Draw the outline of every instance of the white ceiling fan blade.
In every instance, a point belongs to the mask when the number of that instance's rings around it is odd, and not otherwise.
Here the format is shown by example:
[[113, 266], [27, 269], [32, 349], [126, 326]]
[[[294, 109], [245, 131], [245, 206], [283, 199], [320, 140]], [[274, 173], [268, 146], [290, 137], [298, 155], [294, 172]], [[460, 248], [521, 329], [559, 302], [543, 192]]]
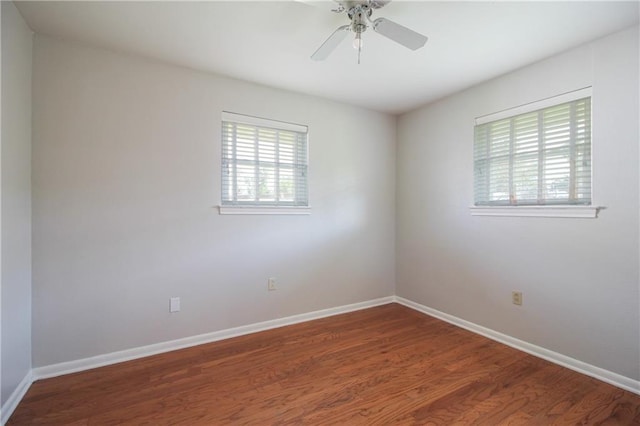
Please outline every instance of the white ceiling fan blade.
[[333, 34], [321, 45], [311, 57], [312, 60], [320, 61], [326, 59], [333, 51], [345, 38], [349, 30], [349, 25], [344, 25], [335, 30]]
[[412, 30], [387, 19], [383, 18], [378, 18], [373, 23], [373, 29], [377, 32], [386, 37], [412, 50], [416, 50], [424, 46], [428, 38], [427, 37]]
[[300, 3], [312, 6], [319, 6], [320, 4], [320, 2], [316, 0], [293, 0], [295, 1], [299, 3]]
[[341, 3], [335, 0], [293, 0], [299, 3], [335, 12], [341, 12], [345, 10]]
[[390, 0], [369, 0], [369, 6], [374, 9], [382, 8], [383, 7], [392, 1]]

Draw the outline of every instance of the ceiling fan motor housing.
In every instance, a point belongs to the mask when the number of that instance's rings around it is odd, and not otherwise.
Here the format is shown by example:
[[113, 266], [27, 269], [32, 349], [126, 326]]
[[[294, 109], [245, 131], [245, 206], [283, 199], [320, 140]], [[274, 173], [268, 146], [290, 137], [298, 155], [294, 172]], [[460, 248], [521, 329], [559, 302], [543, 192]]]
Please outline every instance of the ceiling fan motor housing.
[[367, 19], [372, 15], [372, 10], [367, 6], [358, 5], [353, 7], [348, 11], [348, 15], [351, 21], [350, 29], [355, 33], [360, 33], [364, 32], [367, 28]]
[[348, 11], [355, 7], [362, 6], [366, 8], [377, 9], [383, 7], [392, 0], [335, 0], [343, 9]]

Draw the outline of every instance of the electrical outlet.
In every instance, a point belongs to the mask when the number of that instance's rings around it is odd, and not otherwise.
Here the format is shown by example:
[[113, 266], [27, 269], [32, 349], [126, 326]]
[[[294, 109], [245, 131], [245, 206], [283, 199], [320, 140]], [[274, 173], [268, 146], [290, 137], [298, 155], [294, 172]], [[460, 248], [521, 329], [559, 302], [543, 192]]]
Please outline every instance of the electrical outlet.
[[180, 298], [178, 297], [174, 297], [170, 298], [170, 312], [172, 313], [181, 311], [180, 310]]
[[268, 279], [268, 290], [271, 291], [275, 291], [276, 289], [276, 278], [272, 277]]
[[516, 305], [522, 305], [523, 303], [523, 297], [521, 292], [512, 291], [512, 303]]

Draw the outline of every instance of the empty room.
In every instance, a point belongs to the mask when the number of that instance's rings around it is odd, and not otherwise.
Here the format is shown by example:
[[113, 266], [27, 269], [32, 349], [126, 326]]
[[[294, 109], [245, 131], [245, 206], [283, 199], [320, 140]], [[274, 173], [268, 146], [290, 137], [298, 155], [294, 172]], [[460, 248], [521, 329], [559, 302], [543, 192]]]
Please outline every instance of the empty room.
[[1, 1], [1, 263], [0, 401], [2, 425], [169, 424], [198, 425], [249, 424], [640, 425], [640, 2], [578, 1], [485, 2], [376, 0], [330, 1]]

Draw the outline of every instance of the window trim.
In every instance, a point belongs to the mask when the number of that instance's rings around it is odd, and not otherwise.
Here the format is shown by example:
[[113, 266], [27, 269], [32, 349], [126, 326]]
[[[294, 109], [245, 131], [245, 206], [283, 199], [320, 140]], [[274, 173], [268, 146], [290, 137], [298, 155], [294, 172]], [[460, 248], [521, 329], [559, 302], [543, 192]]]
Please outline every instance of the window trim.
[[[594, 189], [592, 185], [591, 192], [591, 205], [577, 205], [565, 204], [555, 205], [551, 204], [543, 205], [471, 205], [469, 209], [472, 216], [500, 216], [523, 217], [570, 218], [597, 218], [600, 211], [605, 208], [594, 203]], [[515, 107], [476, 117], [475, 122], [476, 126], [495, 121], [512, 117], [588, 97], [593, 98], [593, 87], [589, 86], [558, 95], [531, 102]], [[594, 165], [592, 149], [591, 170], [592, 179]], [[590, 117], [593, 124], [593, 109]]]
[[226, 111], [222, 111], [221, 117], [222, 121], [227, 121], [252, 125], [262, 127], [273, 128], [275, 124], [279, 130], [286, 130], [303, 133], [308, 133], [308, 126], [294, 123], [264, 118], [237, 113]]
[[599, 213], [605, 207], [589, 206], [576, 206], [564, 205], [558, 206], [548, 205], [546, 206], [470, 206], [470, 212], [472, 216], [525, 217], [567, 218], [574, 218], [593, 219], [597, 218]]
[[311, 207], [276, 207], [254, 206], [233, 206], [219, 205], [219, 214], [224, 215], [307, 215], [311, 214]]
[[589, 97], [593, 97], [592, 92], [592, 87], [590, 86], [536, 101], [531, 102], [518, 106], [481, 116], [475, 118], [475, 125], [479, 125], [535, 111]]
[[[220, 215], [298, 215], [307, 215], [311, 213], [311, 209], [308, 190], [309, 182], [308, 174], [309, 168], [309, 130], [308, 126], [294, 123], [231, 112], [223, 110], [221, 114], [221, 124], [225, 122], [230, 122], [240, 124], [245, 124], [258, 127], [272, 128], [280, 130], [302, 133], [306, 134], [306, 156], [305, 163], [307, 170], [306, 180], [307, 194], [307, 205], [295, 205], [295, 201], [290, 204], [271, 205], [267, 203], [263, 204], [240, 203], [234, 204], [222, 204], [223, 193], [220, 194], [220, 203], [217, 207]], [[223, 158], [221, 158], [221, 165], [223, 162]]]

